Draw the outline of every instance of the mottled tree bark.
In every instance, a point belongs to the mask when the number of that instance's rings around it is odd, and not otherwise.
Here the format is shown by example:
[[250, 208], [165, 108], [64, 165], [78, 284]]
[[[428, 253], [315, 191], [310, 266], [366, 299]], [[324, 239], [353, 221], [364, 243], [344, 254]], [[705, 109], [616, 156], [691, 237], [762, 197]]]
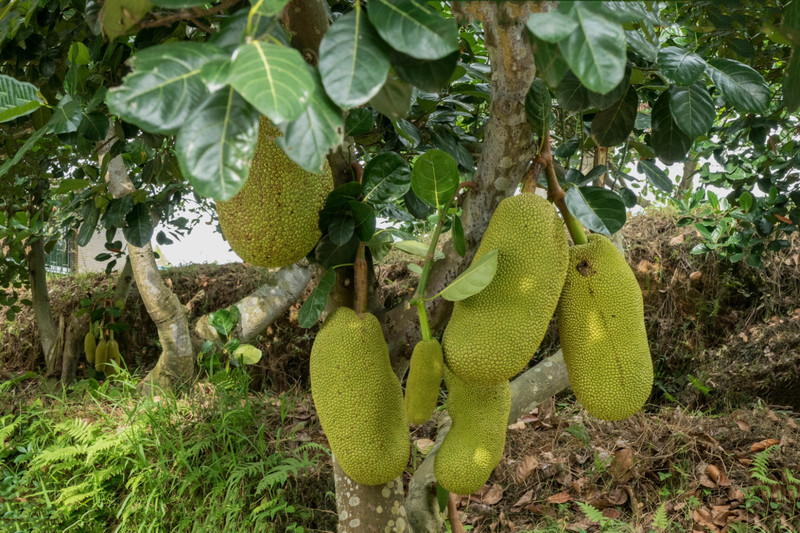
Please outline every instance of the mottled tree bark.
[[41, 344], [44, 353], [47, 376], [53, 376], [58, 373], [61, 356], [62, 339], [51, 310], [46, 278], [44, 241], [40, 238], [28, 243], [26, 251], [26, 258], [32, 302]]
[[381, 532], [396, 533], [404, 533], [410, 531], [404, 503], [404, 490], [402, 477], [382, 485], [369, 486], [356, 483], [345, 474], [334, 459], [334, 476], [338, 516], [339, 520], [338, 529], [339, 533]]
[[119, 273], [117, 277], [117, 282], [113, 299], [115, 306], [120, 300], [123, 304], [126, 302], [131, 290], [133, 284], [134, 278], [130, 256], [126, 255], [125, 263], [123, 268]]

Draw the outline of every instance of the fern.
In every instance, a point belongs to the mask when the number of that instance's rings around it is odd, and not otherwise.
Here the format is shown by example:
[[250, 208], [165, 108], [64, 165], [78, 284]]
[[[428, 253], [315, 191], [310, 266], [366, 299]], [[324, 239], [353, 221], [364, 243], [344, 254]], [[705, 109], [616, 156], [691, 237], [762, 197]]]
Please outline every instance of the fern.
[[591, 521], [602, 525], [609, 520], [609, 519], [602, 514], [602, 512], [591, 505], [587, 503], [581, 502], [576, 502], [582, 511], [587, 517]]
[[652, 527], [657, 528], [664, 530], [668, 527], [670, 522], [667, 516], [666, 507], [666, 502], [662, 502], [654, 514], [652, 523]]
[[0, 446], [5, 446], [5, 440], [11, 436], [19, 426], [22, 421], [22, 416], [17, 416], [16, 419], [7, 422], [12, 418], [11, 414], [0, 419], [0, 441]]
[[768, 485], [776, 485], [780, 482], [768, 477], [769, 471], [769, 462], [771, 454], [781, 447], [778, 445], [773, 445], [755, 455], [753, 461], [750, 471], [750, 477]]
[[45, 467], [56, 465], [64, 462], [86, 452], [86, 446], [65, 446], [58, 444], [49, 447], [43, 451], [31, 461], [30, 466], [31, 470], [39, 470]]
[[55, 426], [56, 431], [59, 431], [67, 434], [80, 444], [89, 444], [95, 437], [94, 427], [84, 420], [76, 418], [71, 420], [60, 423]]

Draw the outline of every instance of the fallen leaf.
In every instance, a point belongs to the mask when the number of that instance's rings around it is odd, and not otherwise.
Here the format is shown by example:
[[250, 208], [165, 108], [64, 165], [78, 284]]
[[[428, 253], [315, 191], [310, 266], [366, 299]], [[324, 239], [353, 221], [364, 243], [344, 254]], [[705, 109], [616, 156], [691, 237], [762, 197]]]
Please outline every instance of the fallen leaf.
[[736, 419], [735, 421], [738, 426], [742, 431], [748, 432], [752, 431], [750, 425], [745, 421], [740, 419]]
[[725, 472], [713, 465], [707, 465], [705, 472], [712, 481], [718, 486], [730, 486], [730, 481], [728, 477]]
[[529, 455], [524, 457], [522, 461], [517, 464], [516, 473], [516, 483], [522, 483], [539, 467], [539, 461], [534, 455]]
[[717, 527], [713, 522], [713, 518], [711, 513], [708, 509], [700, 508], [701, 509], [696, 509], [693, 513], [694, 526], [699, 525], [709, 529], [713, 532], [717, 533], [720, 531]]
[[792, 220], [789, 218], [785, 216], [777, 214], [773, 215], [779, 220], [787, 224], [793, 224]]
[[531, 489], [524, 493], [519, 499], [512, 507], [513, 510], [518, 510], [530, 503], [532, 500], [534, 491]]
[[780, 443], [780, 441], [775, 439], [766, 439], [756, 443], [752, 445], [750, 451], [754, 453], [762, 451], [770, 447], [771, 446], [776, 445]]
[[768, 420], [775, 422], [780, 422], [779, 418], [774, 411], [770, 409], [771, 410], [768, 410], [765, 416]]
[[798, 429], [799, 427], [798, 425], [792, 417], [787, 417], [786, 426], [792, 429]]
[[572, 500], [572, 496], [570, 495], [568, 491], [563, 491], [559, 493], [551, 496], [547, 498], [547, 502], [553, 504], [561, 504], [566, 503]]
[[511, 430], [523, 429], [526, 427], [525, 423], [521, 421], [518, 421], [514, 423], [509, 425], [508, 424], [508, 429]]
[[676, 246], [683, 243], [685, 239], [685, 238], [684, 234], [679, 234], [671, 239], [669, 242], [670, 247], [671, 246]]
[[495, 505], [502, 499], [503, 495], [503, 488], [498, 484], [494, 482], [491, 487], [481, 498], [481, 502], [488, 505]]
[[702, 276], [702, 272], [700, 271], [693, 271], [689, 276], [690, 280], [695, 281], [701, 278]]
[[592, 499], [587, 503], [600, 510], [607, 508], [625, 504], [628, 500], [628, 494], [623, 488], [615, 488], [610, 491]]
[[611, 508], [607, 508], [602, 511], [603, 516], [612, 520], [614, 520], [618, 519], [621, 515], [621, 514], [617, 509]]
[[615, 479], [621, 482], [625, 482], [633, 477], [632, 469], [634, 464], [634, 451], [630, 448], [623, 448], [615, 453], [613, 461], [609, 467], [609, 471]]
[[431, 450], [435, 444], [433, 440], [425, 438], [415, 440], [415, 445], [422, 455], [427, 455]]

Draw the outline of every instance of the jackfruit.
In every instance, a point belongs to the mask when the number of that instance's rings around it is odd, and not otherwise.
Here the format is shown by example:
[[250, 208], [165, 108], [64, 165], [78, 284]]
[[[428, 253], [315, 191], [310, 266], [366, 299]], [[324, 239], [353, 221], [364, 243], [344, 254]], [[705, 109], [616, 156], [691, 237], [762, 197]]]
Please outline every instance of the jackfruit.
[[108, 354], [108, 347], [105, 338], [101, 336], [100, 340], [97, 344], [95, 352], [95, 359], [94, 363], [96, 371], [100, 372], [104, 371], [106, 365]]
[[84, 339], [84, 349], [87, 361], [90, 365], [93, 365], [95, 360], [96, 344], [96, 338], [91, 332], [87, 332]]
[[119, 365], [121, 361], [121, 355], [118, 343], [115, 339], [111, 338], [107, 343], [107, 361], [104, 366], [103, 371], [106, 377], [116, 374], [116, 368], [111, 363], [112, 361]]
[[503, 200], [495, 210], [474, 259], [478, 259], [491, 250], [499, 250], [496, 275], [487, 287], [477, 294], [455, 303], [451, 318], [443, 334], [443, 345], [446, 364], [463, 381], [479, 385], [497, 384], [505, 381], [522, 371], [542, 341], [555, 310], [565, 277], [569, 252], [564, 225], [548, 201], [534, 193], [523, 193]]
[[409, 429], [403, 405], [402, 387], [390, 364], [388, 348], [378, 321], [371, 313], [364, 313], [361, 318], [352, 309], [340, 307], [330, 314], [317, 334], [310, 356], [310, 374], [312, 395], [321, 424], [325, 432], [334, 456], [345, 473], [359, 484], [374, 485], [386, 483], [401, 475], [407, 464], [410, 452]]
[[313, 174], [294, 163], [273, 140], [282, 133], [263, 116], [260, 122], [257, 145], [247, 179], [241, 190], [230, 200], [216, 203], [221, 230], [234, 252], [246, 262], [262, 267], [277, 267], [289, 265], [303, 258], [315, 246], [321, 235], [318, 225], [318, 214], [333, 186], [332, 172], [326, 162], [323, 174]]
[[561, 344], [572, 388], [578, 400], [589, 413], [598, 418], [611, 421], [626, 418], [640, 409], [650, 395], [653, 382], [653, 370], [644, 321], [643, 300], [641, 290], [634, 275], [622, 254], [606, 237], [596, 234], [588, 237], [588, 243], [575, 246], [570, 250], [570, 262], [567, 277], [557, 310], [557, 319]]
[[412, 354], [405, 392], [404, 404], [409, 423], [415, 424], [424, 424], [431, 416], [436, 406], [438, 399], [443, 370], [443, 355], [440, 343], [436, 340], [422, 341], [416, 344]]
[[502, 459], [511, 404], [511, 396], [510, 387], [507, 381], [494, 385], [478, 386], [465, 383], [445, 366], [444, 377], [448, 389], [447, 408], [452, 420], [452, 426], [436, 454], [434, 465], [435, 476], [440, 485], [450, 492], [465, 495], [474, 493], [485, 484], [493, 470]]

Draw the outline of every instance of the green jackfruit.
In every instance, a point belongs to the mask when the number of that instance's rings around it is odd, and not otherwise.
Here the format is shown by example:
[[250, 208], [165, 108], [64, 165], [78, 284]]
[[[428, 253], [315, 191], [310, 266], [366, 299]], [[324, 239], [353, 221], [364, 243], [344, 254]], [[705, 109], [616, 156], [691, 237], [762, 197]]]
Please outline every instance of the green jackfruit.
[[589, 237], [587, 244], [575, 246], [571, 249], [568, 273], [557, 311], [557, 318], [561, 344], [572, 388], [578, 400], [591, 415], [604, 420], [619, 420], [632, 415], [642, 407], [650, 394], [653, 382], [653, 370], [644, 321], [643, 301], [640, 286], [622, 254], [605, 236], [595, 234]]
[[422, 341], [416, 345], [413, 351], [406, 386], [404, 401], [405, 409], [409, 422], [413, 424], [423, 424], [429, 420], [437, 404], [443, 371], [443, 355], [440, 343], [436, 340]]
[[504, 200], [497, 207], [482, 240], [474, 260], [495, 249], [499, 251], [496, 276], [484, 290], [464, 300], [455, 302], [452, 316], [444, 332], [443, 345], [446, 365], [465, 382], [480, 385], [489, 385], [506, 381], [524, 369], [542, 341], [556, 307], [565, 277], [569, 252], [564, 226], [553, 207], [543, 198], [533, 193], [524, 193]]
[[112, 361], [119, 365], [121, 361], [121, 355], [118, 343], [115, 339], [111, 338], [107, 343], [107, 361], [104, 366], [103, 371], [106, 377], [116, 374], [116, 368], [110, 364]]
[[445, 366], [444, 377], [448, 390], [447, 409], [452, 420], [452, 426], [436, 454], [434, 468], [437, 481], [450, 492], [464, 495], [474, 493], [486, 483], [492, 471], [502, 459], [511, 404], [511, 394], [508, 381], [487, 386], [470, 385], [462, 381]]
[[359, 484], [374, 485], [386, 483], [401, 475], [407, 464], [410, 452], [409, 429], [403, 406], [402, 388], [390, 364], [388, 348], [378, 321], [372, 314], [364, 313], [361, 318], [352, 309], [341, 307], [329, 315], [316, 337], [310, 356], [310, 371], [312, 395], [321, 424], [325, 432], [334, 456], [345, 473]]
[[101, 336], [100, 340], [97, 344], [95, 352], [95, 359], [94, 363], [95, 367], [95, 370], [99, 372], [104, 371], [106, 365], [108, 354], [108, 348], [106, 340]]
[[85, 336], [84, 341], [84, 347], [85, 355], [89, 364], [93, 365], [95, 360], [96, 344], [96, 339], [94, 335], [89, 331]]
[[273, 140], [282, 134], [265, 116], [261, 118], [258, 136], [258, 143], [246, 182], [240, 191], [230, 200], [217, 203], [220, 226], [233, 251], [245, 261], [258, 266], [277, 267], [289, 265], [303, 258], [315, 246], [321, 235], [318, 225], [318, 214], [333, 186], [332, 172], [326, 164], [323, 174], [313, 174], [303, 169], [290, 159]]

